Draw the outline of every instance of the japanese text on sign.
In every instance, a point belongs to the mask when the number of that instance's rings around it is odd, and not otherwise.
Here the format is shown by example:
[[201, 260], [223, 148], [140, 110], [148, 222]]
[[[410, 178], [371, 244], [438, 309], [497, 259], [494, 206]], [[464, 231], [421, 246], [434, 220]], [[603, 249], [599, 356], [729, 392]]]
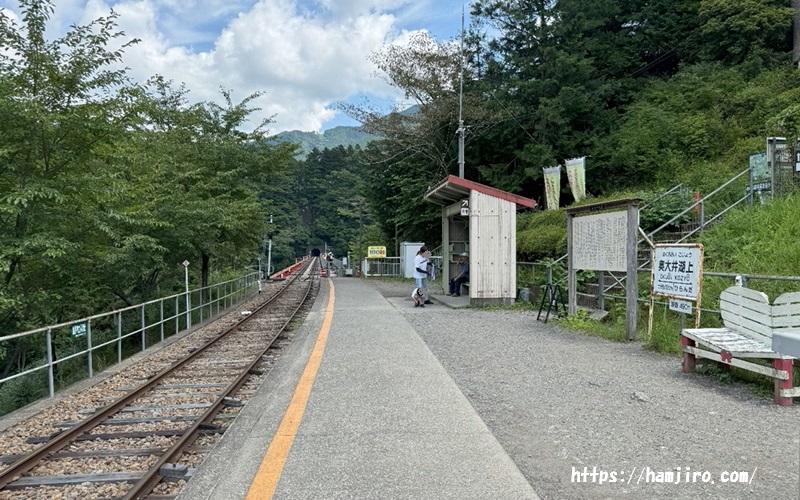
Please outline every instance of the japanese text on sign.
[[655, 246], [655, 258], [653, 274], [653, 294], [696, 300], [698, 296], [700, 275], [702, 260], [702, 246]]
[[668, 305], [669, 309], [677, 312], [687, 314], [691, 314], [693, 309], [690, 301], [679, 300], [670, 298]]
[[70, 336], [73, 338], [81, 337], [86, 335], [88, 331], [88, 322], [82, 322], [74, 324], [70, 327]]
[[627, 213], [622, 211], [573, 218], [573, 239], [574, 265], [576, 269], [612, 271], [624, 272], [627, 268], [626, 253], [627, 229]]

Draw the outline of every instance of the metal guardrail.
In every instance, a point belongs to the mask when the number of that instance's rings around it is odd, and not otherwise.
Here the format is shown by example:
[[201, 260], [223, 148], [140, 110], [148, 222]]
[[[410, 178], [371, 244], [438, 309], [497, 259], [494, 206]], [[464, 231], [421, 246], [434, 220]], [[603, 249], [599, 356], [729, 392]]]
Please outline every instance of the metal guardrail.
[[[654, 235], [680, 220], [684, 215], [693, 210], [699, 207], [700, 217], [699, 230], [702, 230], [708, 223], [705, 218], [705, 205], [708, 199], [712, 197], [744, 175], [749, 173], [751, 169], [749, 167], [724, 183], [720, 186], [694, 203], [671, 219], [660, 226], [656, 229], [648, 233], [648, 238], [653, 241]], [[723, 212], [731, 208], [729, 205]], [[750, 198], [748, 194], [745, 199]], [[733, 204], [738, 204], [740, 200]], [[718, 214], [715, 219], [722, 214]]]
[[[87, 358], [88, 379], [94, 376], [93, 358], [98, 350], [117, 343], [117, 364], [123, 360], [123, 340], [141, 334], [141, 351], [147, 348], [147, 333], [158, 330], [161, 342], [165, 337], [165, 327], [174, 321], [174, 332], [166, 336], [191, 328], [193, 319], [197, 319], [201, 323], [234, 305], [258, 289], [259, 273], [250, 273], [240, 278], [112, 311], [58, 324], [0, 337], [0, 348], [4, 342], [45, 334], [46, 356], [43, 364], [0, 379], [0, 384], [47, 369], [49, 395], [53, 398], [55, 391], [54, 371], [58, 365], [72, 359], [83, 356]], [[66, 334], [78, 342], [85, 336], [86, 348], [55, 359], [54, 335]], [[159, 320], [153, 321], [154, 315]], [[100, 338], [99, 343], [93, 343]]]
[[[708, 272], [704, 271], [701, 276], [729, 278], [733, 284], [737, 279], [741, 279], [742, 286], [748, 287], [749, 282], [754, 280], [773, 281], [783, 281], [800, 283], [800, 276], [785, 276], [736, 273]], [[536, 267], [543, 267], [543, 272], [546, 277], [546, 285], [559, 284], [565, 281], [566, 277], [553, 281], [552, 276], [552, 266], [556, 261], [549, 263], [539, 263], [517, 262], [518, 277], [521, 269], [530, 268], [531, 276], [529, 283], [534, 283], [536, 276]], [[626, 300], [625, 296], [605, 292], [614, 287], [615, 283], [607, 287], [603, 290], [598, 289], [597, 297], [601, 302], [607, 298], [613, 299]], [[701, 311], [710, 313], [719, 314], [719, 310], [705, 308], [701, 308]], [[638, 269], [639, 273], [650, 275], [652, 270], [646, 269]], [[638, 303], [649, 303], [650, 298], [639, 298]], [[665, 305], [669, 303], [655, 300], [654, 304]], [[624, 277], [618, 283], [624, 283]]]
[[361, 267], [362, 272], [365, 277], [376, 276], [391, 276], [398, 277], [402, 276], [400, 257], [387, 257], [377, 259], [373, 258], [369, 259], [363, 259]]
[[[800, 277], [792, 276], [774, 276], [766, 275], [746, 274], [707, 272], [703, 272], [702, 276], [724, 277], [729, 278], [735, 283], [737, 278], [741, 278], [743, 287], [748, 287], [748, 279], [752, 280], [781, 281], [800, 282]], [[701, 312], [717, 314], [721, 314], [720, 310], [705, 308], [700, 307]], [[604, 294], [603, 297], [606, 298], [625, 300], [626, 296], [621, 296], [610, 294]], [[650, 298], [639, 298], [636, 302], [643, 303], [649, 303]], [[660, 300], [654, 300], [654, 304], [668, 306], [668, 303]], [[645, 271], [650, 274], [649, 270]]]
[[642, 210], [658, 201], [675, 192], [683, 188], [683, 184], [679, 183], [668, 190], [662, 193], [653, 199], [646, 203], [645, 203], [638, 208]]
[[[383, 258], [377, 258], [363, 259], [361, 267], [362, 272], [365, 277], [403, 277], [403, 271], [400, 257], [385, 257]], [[441, 275], [441, 271], [443, 263], [443, 256], [433, 255], [429, 259], [435, 266], [437, 280]]]

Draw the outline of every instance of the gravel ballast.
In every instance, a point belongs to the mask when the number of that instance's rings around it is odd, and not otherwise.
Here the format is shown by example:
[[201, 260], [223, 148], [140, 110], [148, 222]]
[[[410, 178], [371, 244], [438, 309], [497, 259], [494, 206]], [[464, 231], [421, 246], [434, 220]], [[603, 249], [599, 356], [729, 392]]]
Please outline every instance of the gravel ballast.
[[[745, 384], [722, 384], [712, 376], [680, 373], [680, 357], [649, 352], [637, 343], [619, 343], [591, 337], [536, 320], [536, 311], [465, 309], [453, 310], [437, 303], [423, 310], [413, 308], [409, 298], [409, 307], [399, 309], [433, 352], [542, 499], [653, 498], [687, 499], [702, 498], [799, 498], [800, 406], [778, 407], [769, 396], [756, 394]], [[386, 297], [404, 297], [410, 291], [410, 283], [370, 281]]]

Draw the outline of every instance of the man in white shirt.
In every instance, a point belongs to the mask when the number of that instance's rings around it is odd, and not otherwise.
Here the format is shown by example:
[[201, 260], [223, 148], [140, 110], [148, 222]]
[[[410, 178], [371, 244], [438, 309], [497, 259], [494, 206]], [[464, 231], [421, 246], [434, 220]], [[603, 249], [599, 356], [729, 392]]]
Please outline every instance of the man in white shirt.
[[424, 298], [425, 296], [424, 304], [433, 304], [429, 299], [427, 284], [427, 279], [430, 275], [427, 265], [428, 264], [428, 260], [427, 256], [428, 250], [426, 246], [421, 246], [414, 259], [414, 268], [413, 277], [415, 278], [416, 286], [424, 291]]

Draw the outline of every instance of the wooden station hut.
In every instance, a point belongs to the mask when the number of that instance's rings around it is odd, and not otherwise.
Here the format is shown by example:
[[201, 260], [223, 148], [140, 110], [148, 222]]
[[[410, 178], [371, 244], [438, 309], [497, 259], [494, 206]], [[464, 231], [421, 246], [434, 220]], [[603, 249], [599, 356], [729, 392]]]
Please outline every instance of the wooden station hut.
[[459, 177], [450, 175], [426, 193], [423, 199], [442, 206], [442, 233], [443, 283], [448, 283], [451, 276], [456, 272], [458, 256], [465, 251], [469, 254], [470, 270], [469, 297], [471, 305], [504, 304], [513, 304], [516, 298], [516, 213], [519, 208], [537, 206], [534, 200], [526, 198]]

